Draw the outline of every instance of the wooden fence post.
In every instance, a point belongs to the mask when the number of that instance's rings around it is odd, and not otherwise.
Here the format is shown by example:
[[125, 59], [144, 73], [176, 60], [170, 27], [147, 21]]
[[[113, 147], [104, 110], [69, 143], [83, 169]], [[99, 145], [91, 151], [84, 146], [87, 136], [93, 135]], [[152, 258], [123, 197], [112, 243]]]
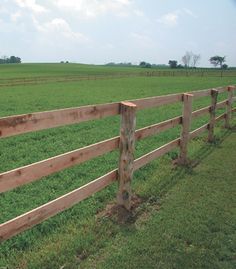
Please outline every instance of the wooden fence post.
[[218, 90], [212, 89], [211, 92], [211, 99], [210, 116], [209, 127], [208, 138], [208, 142], [213, 142], [214, 138], [214, 130], [215, 124], [216, 108], [218, 94]]
[[182, 130], [180, 144], [180, 153], [178, 163], [182, 165], [186, 164], [187, 162], [187, 148], [189, 137], [191, 123], [192, 105], [193, 95], [191, 94], [184, 94], [183, 97], [184, 106], [183, 107], [182, 126]]
[[118, 178], [119, 183], [117, 197], [117, 201], [118, 205], [124, 206], [129, 211], [131, 207], [131, 182], [133, 174], [134, 168], [134, 161], [135, 139], [136, 113], [136, 105], [130, 102], [121, 102], [120, 107], [121, 117], [120, 140], [120, 153], [118, 173], [119, 177]]
[[225, 126], [225, 128], [230, 128], [230, 120], [232, 116], [232, 106], [233, 94], [234, 86], [229, 86], [228, 89], [228, 98], [226, 108]]

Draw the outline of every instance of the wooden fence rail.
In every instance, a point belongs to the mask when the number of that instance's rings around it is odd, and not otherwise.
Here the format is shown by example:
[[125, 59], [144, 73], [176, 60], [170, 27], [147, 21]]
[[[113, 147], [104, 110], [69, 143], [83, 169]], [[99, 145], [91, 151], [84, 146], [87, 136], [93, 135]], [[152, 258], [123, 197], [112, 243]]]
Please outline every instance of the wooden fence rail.
[[[120, 103], [111, 103], [109, 104], [105, 104], [91, 105], [75, 108], [62, 109], [53, 111], [41, 112], [6, 117], [0, 118], [0, 137], [6, 137], [25, 133], [35, 131], [51, 128], [57, 127], [65, 125], [73, 124], [96, 119], [101, 119], [109, 116], [120, 115]], [[130, 101], [136, 105], [138, 110], [152, 107], [156, 107], [162, 105], [170, 104], [182, 100], [182, 94], [173, 94], [171, 95], [161, 96], [148, 98], [138, 99]]]
[[[64, 125], [121, 114], [121, 127], [120, 136], [115, 137], [92, 145], [69, 152], [38, 162], [9, 171], [0, 174], [0, 194], [15, 188], [39, 179], [43, 177], [89, 160], [114, 150], [120, 148], [120, 155], [119, 168], [108, 173], [75, 190], [37, 208], [4, 223], [0, 224], [0, 241], [6, 240], [17, 234], [34, 226], [81, 201], [101, 190], [116, 180], [119, 184], [119, 189], [116, 202], [130, 210], [131, 188], [131, 184], [133, 172], [155, 159], [161, 156], [177, 147], [180, 147], [179, 160], [179, 164], [186, 164], [188, 160], [187, 155], [188, 142], [208, 129], [208, 142], [213, 141], [215, 122], [224, 119], [226, 128], [230, 128], [230, 121], [232, 114], [236, 109], [231, 106], [236, 99], [233, 95], [236, 86], [230, 86], [187, 93], [175, 94], [134, 100], [118, 103], [104, 104], [65, 109], [0, 118], [0, 137], [5, 137]], [[175, 103], [176, 102], [183, 102], [183, 115], [155, 124], [140, 129], [135, 131], [135, 111], [142, 109]], [[180, 137], [134, 160], [134, 142], [143, 139], [149, 136], [154, 135], [181, 124], [182, 128]], [[211, 96], [211, 105], [192, 112], [192, 100], [200, 97]], [[191, 120], [208, 113], [210, 117], [210, 122], [190, 132]], [[228, 92], [228, 99], [217, 103], [217, 95], [224, 92]], [[225, 108], [226, 112], [216, 118], [216, 109]]]
[[[0, 174], [0, 193], [5, 192], [12, 189], [39, 179], [43, 177], [81, 163], [109, 152], [118, 149], [120, 140], [119, 136], [113, 138], [72, 151], [38, 162], [25, 166], [5, 172]], [[149, 136], [157, 134], [163, 131], [176, 126], [181, 123], [182, 117], [177, 117], [172, 119], [156, 124], [140, 129], [135, 131], [135, 138], [137, 141], [145, 138]]]

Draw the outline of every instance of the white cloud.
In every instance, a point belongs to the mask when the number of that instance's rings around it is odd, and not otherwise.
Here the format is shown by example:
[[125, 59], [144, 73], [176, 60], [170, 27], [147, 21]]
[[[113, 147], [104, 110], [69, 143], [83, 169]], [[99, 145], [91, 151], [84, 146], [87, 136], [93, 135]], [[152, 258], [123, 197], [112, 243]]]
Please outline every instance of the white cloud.
[[171, 12], [164, 15], [159, 19], [158, 18], [158, 22], [170, 27], [176, 26], [178, 23], [178, 21], [179, 15], [177, 11], [175, 11], [173, 12], [171, 14]]
[[15, 0], [15, 2], [19, 7], [24, 8], [30, 9], [32, 12], [39, 13], [45, 12], [48, 10], [45, 7], [36, 3], [36, 0]]
[[183, 8], [183, 12], [184, 12], [188, 15], [194, 18], [197, 18], [197, 15], [193, 13], [190, 9], [186, 8]]
[[135, 44], [139, 46], [140, 47], [146, 47], [146, 48], [154, 46], [154, 42], [153, 42], [152, 38], [151, 38], [148, 36], [147, 35], [134, 32], [132, 34], [131, 32], [131, 37], [135, 40]]
[[3, 6], [0, 6], [0, 14], [3, 13], [8, 13], [7, 9]]
[[140, 10], [137, 9], [133, 11], [136, 16], [140, 17], [144, 17], [144, 13]]
[[19, 19], [20, 18], [22, 17], [22, 13], [19, 11], [17, 12], [16, 12], [10, 15], [10, 18], [12, 22], [17, 22]]
[[112, 50], [116, 47], [111, 43], [107, 43], [101, 47], [104, 49], [107, 50]]
[[79, 42], [85, 42], [89, 41], [88, 37], [87, 37], [83, 34], [79, 32], [73, 31], [67, 21], [61, 18], [55, 18], [48, 22], [41, 24], [39, 22], [35, 17], [33, 17], [33, 21], [35, 26], [38, 31], [44, 34], [47, 34], [51, 36], [51, 37], [54, 36], [60, 37], [59, 36], [67, 39]]
[[187, 8], [182, 8], [184, 9], [179, 9], [172, 12], [167, 13], [163, 15], [160, 19], [157, 20], [158, 22], [165, 25], [169, 27], [172, 27], [177, 26], [179, 21], [180, 17], [186, 16], [186, 15], [191, 17], [193, 18], [197, 18], [197, 17], [191, 10]]
[[124, 16], [128, 15], [129, 8], [131, 4], [131, 0], [89, 0], [91, 1], [85, 0], [52, 0], [55, 6], [60, 9], [65, 10], [78, 12], [80, 13], [79, 15], [83, 17], [90, 18], [94, 18], [98, 16], [109, 12], [119, 16]]

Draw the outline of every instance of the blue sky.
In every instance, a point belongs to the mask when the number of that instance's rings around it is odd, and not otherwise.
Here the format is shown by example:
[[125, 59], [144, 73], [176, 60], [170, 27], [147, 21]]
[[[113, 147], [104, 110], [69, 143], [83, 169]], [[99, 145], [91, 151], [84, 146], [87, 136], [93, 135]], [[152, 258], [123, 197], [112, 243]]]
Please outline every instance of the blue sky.
[[209, 66], [209, 57], [216, 55], [226, 56], [227, 64], [236, 67], [236, 0], [124, 0], [0, 0], [0, 56], [7, 55], [15, 55], [21, 57], [24, 62], [57, 62], [63, 60], [74, 62], [101, 64], [109, 62], [127, 62], [138, 63], [143, 60], [151, 63], [162, 64], [167, 64], [170, 59], [176, 59], [181, 63], [182, 56], [188, 51], [201, 55], [200, 66]]

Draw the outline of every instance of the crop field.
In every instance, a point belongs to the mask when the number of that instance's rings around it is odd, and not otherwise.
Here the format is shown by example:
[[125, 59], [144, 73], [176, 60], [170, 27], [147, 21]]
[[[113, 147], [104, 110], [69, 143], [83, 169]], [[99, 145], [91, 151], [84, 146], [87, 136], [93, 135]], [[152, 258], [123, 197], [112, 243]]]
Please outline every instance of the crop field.
[[[93, 66], [70, 64], [22, 64], [18, 65], [0, 65], [0, 117], [42, 111], [81, 106], [91, 104], [99, 104], [183, 92], [188, 92], [229, 85], [236, 84], [236, 76], [173, 76], [169, 77], [145, 76], [129, 76], [125, 77], [126, 73], [138, 73], [144, 71], [136, 67], [122, 67]], [[106, 247], [111, 237], [119, 233], [119, 226], [106, 218], [99, 218], [99, 214], [115, 198], [117, 186], [113, 185], [66, 211], [5, 242], [0, 244], [0, 268], [79, 268], [83, 268], [83, 263], [90, 255], [94, 255], [98, 250]], [[7, 138], [0, 139], [0, 173], [22, 166], [29, 164], [119, 135], [120, 118], [116, 116], [108, 118], [50, 129]], [[32, 183], [0, 195], [0, 224], [60, 196], [116, 168], [118, 163], [118, 150], [103, 156], [54, 174]], [[134, 176], [133, 191], [145, 201], [157, 195], [149, 185], [148, 180], [158, 169], [171, 170], [171, 161], [175, 159], [178, 154], [176, 150], [136, 172]], [[137, 113], [137, 129], [177, 116], [181, 115], [182, 111], [181, 103], [143, 110]], [[180, 136], [180, 128], [176, 127], [165, 132], [136, 143], [136, 158]], [[190, 149], [190, 157], [194, 159], [201, 159], [200, 153], [205, 142], [203, 138], [192, 141]], [[203, 97], [194, 102], [194, 109], [201, 108], [210, 104], [210, 97]], [[202, 117], [192, 122], [192, 130], [207, 122], [208, 117]], [[104, 75], [103, 79], [72, 80], [67, 78], [94, 76]], [[219, 125], [216, 130], [216, 134], [219, 140], [226, 134]], [[158, 197], [162, 197], [167, 191], [163, 184], [159, 190]], [[23, 82], [37, 78], [37, 83]], [[218, 101], [225, 99], [227, 95], [221, 94]], [[123, 233], [127, 232], [131, 227], [123, 227]], [[112, 79], [105, 76], [113, 75]], [[116, 74], [124, 76], [115, 77]]]

